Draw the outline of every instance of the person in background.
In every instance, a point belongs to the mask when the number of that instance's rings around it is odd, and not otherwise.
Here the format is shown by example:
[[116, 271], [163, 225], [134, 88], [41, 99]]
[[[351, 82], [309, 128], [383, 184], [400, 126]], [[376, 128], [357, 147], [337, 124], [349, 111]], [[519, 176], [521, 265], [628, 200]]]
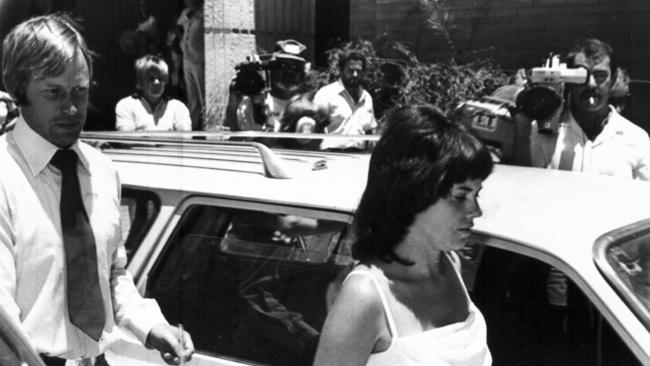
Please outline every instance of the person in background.
[[300, 55], [307, 49], [303, 44], [292, 39], [276, 41], [273, 54], [263, 55], [259, 58], [265, 58], [260, 64], [265, 64], [269, 80], [259, 77], [259, 70], [247, 71], [240, 64], [237, 76], [230, 85], [229, 96], [229, 103], [226, 111], [224, 125], [234, 131], [246, 130], [276, 132], [281, 130], [283, 115], [291, 99], [301, 94], [305, 88], [304, 82], [306, 77], [307, 61]]
[[[309, 92], [292, 97], [283, 114], [280, 128], [280, 132], [301, 133], [311, 134], [314, 133], [324, 133], [326, 127], [329, 123], [327, 111], [313, 103], [314, 93]], [[322, 139], [278, 139], [278, 143], [281, 147], [311, 150], [318, 150]]]
[[616, 72], [616, 79], [612, 88], [610, 92], [610, 96], [609, 100], [610, 104], [614, 107], [617, 113], [621, 114], [629, 103], [631, 98], [631, 94], [629, 86], [630, 82], [630, 78], [627, 71], [624, 69], [619, 67]]
[[559, 127], [553, 133], [540, 133], [528, 117], [521, 113], [515, 114], [515, 143], [513, 163], [517, 165], [543, 167], [619, 177], [629, 179], [650, 180], [650, 139], [643, 129], [620, 115], [610, 103], [613, 87], [617, 78], [617, 63], [613, 49], [608, 44], [596, 39], [588, 39], [576, 45], [567, 55], [567, 66], [571, 68], [583, 67], [589, 70], [586, 84], [567, 84], [568, 93], [561, 111]]
[[167, 63], [159, 57], [151, 55], [146, 55], [136, 60], [134, 65], [137, 79], [136, 92], [132, 95], [121, 99], [117, 104], [115, 109], [116, 117], [116, 130], [121, 131], [136, 131], [145, 130], [168, 131], [190, 131], [192, 127], [189, 110], [181, 101], [165, 97], [165, 88], [169, 79], [169, 72]]
[[470, 237], [474, 219], [483, 215], [477, 199], [483, 182], [492, 171], [493, 163], [486, 147], [461, 124], [450, 121], [434, 106], [403, 106], [387, 116], [387, 126], [371, 156], [367, 185], [360, 202], [355, 219], [356, 240], [352, 249], [353, 257], [359, 262], [347, 276], [329, 312], [322, 331], [314, 365], [443, 365], [486, 366], [491, 364], [491, 355], [487, 345], [485, 321], [480, 311], [472, 303], [461, 276], [459, 257], [455, 252], [463, 248]]
[[[377, 124], [374, 114], [372, 96], [362, 87], [361, 82], [368, 63], [366, 58], [361, 52], [354, 50], [348, 50], [340, 57], [338, 65], [340, 72], [340, 79], [319, 89], [314, 98], [316, 104], [322, 106], [328, 111], [330, 123], [326, 133], [342, 135], [361, 135], [375, 132]], [[321, 144], [321, 149], [364, 149], [364, 141], [337, 139], [325, 139]]]
[[203, 0], [184, 0], [185, 8], [177, 20], [177, 24], [182, 33], [180, 43], [182, 54], [182, 59], [183, 77], [185, 85], [185, 92], [192, 122], [192, 130], [202, 130], [205, 106], [204, 43], [204, 39]]
[[19, 105], [20, 113], [14, 129], [0, 138], [0, 164], [3, 170], [0, 179], [0, 305], [23, 330], [48, 366], [75, 363], [79, 365], [106, 364], [103, 353], [121, 334], [117, 324], [132, 332], [145, 346], [159, 350], [166, 363], [177, 364], [192, 357], [193, 345], [189, 334], [169, 325], [155, 301], [140, 296], [126, 267], [126, 252], [122, 242], [120, 219], [120, 185], [118, 175], [110, 160], [94, 148], [78, 140], [85, 123], [93, 68], [91, 52], [72, 20], [60, 13], [30, 19], [17, 25], [5, 38], [2, 47], [2, 78], [7, 91]]

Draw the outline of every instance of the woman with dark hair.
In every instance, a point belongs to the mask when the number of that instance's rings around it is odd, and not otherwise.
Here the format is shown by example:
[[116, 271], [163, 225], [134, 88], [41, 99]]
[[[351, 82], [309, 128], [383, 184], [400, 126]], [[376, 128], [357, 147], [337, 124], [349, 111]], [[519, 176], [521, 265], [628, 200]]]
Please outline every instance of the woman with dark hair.
[[404, 106], [387, 117], [387, 126], [371, 157], [367, 185], [358, 208], [355, 225], [357, 237], [352, 253], [359, 263], [346, 278], [325, 322], [314, 365], [491, 365], [491, 356], [487, 347], [485, 322], [480, 312], [471, 301], [460, 275], [459, 260], [454, 251], [463, 248], [469, 238], [474, 219], [482, 215], [477, 199], [483, 181], [491, 173], [493, 165], [490, 154], [484, 145], [461, 125], [449, 121], [435, 106]]
[[[328, 111], [314, 103], [314, 92], [309, 92], [296, 95], [291, 98], [282, 116], [281, 121], [280, 132], [305, 133], [324, 133], [329, 121]], [[283, 139], [281, 138], [276, 141], [280, 147], [296, 149], [318, 150], [322, 139]]]

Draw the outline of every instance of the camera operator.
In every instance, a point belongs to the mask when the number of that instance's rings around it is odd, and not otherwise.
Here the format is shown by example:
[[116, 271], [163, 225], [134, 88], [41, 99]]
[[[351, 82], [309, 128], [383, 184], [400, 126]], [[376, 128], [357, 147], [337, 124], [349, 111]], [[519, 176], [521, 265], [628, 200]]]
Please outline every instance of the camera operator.
[[270, 55], [262, 55], [260, 60], [255, 59], [242, 63], [236, 67], [238, 72], [230, 87], [229, 100], [224, 123], [232, 131], [253, 130], [278, 132], [281, 128], [281, 122], [283, 114], [292, 97], [303, 92], [306, 73], [306, 60], [299, 55], [307, 48], [301, 43], [290, 39], [276, 42], [275, 51]]
[[609, 103], [616, 78], [617, 66], [613, 50], [608, 44], [596, 39], [588, 39], [576, 45], [566, 57], [570, 68], [584, 68], [587, 72], [587, 81], [583, 84], [566, 84], [567, 90], [563, 103], [550, 119], [559, 117], [559, 125], [551, 131], [540, 131], [539, 126], [543, 121], [535, 121], [531, 123], [532, 118], [520, 111], [514, 114], [515, 126], [515, 137], [513, 163], [520, 165], [525, 165], [583, 172], [635, 179], [650, 180], [650, 139], [644, 130], [620, 115]]

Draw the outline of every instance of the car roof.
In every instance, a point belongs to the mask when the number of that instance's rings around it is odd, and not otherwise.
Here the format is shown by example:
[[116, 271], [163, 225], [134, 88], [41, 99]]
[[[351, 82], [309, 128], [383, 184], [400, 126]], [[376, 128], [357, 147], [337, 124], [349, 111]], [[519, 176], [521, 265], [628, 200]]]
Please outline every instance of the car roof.
[[650, 218], [650, 183], [641, 181], [592, 174], [536, 168], [529, 168], [501, 165], [497, 165], [494, 172], [484, 183], [480, 201], [483, 212], [483, 216], [475, 221], [475, 231], [495, 237], [521, 243], [546, 252], [565, 261], [580, 261], [591, 257], [593, 246], [597, 238], [611, 231]]
[[370, 154], [361, 154], [275, 149], [270, 152], [260, 143], [249, 141], [181, 141], [162, 138], [138, 142], [117, 138], [112, 133], [101, 139], [102, 134], [93, 134], [92, 138], [87, 135], [84, 140], [95, 144], [101, 140], [102, 150], [117, 166], [121, 182], [128, 187], [145, 187], [161, 190], [182, 191], [187, 195], [198, 194], [316, 208], [350, 213], [355, 210], [365, 185]]

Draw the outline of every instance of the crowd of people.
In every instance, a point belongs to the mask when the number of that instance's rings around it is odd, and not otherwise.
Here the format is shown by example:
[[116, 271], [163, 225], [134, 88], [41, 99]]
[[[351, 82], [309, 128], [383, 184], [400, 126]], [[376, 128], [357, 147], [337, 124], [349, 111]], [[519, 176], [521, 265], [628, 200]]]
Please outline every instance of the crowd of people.
[[[62, 365], [68, 360], [106, 365], [101, 353], [116, 339], [117, 323], [128, 327], [145, 345], [159, 350], [164, 361], [174, 365], [191, 358], [193, 347], [190, 335], [168, 324], [155, 301], [140, 297], [128, 272], [119, 221], [119, 178], [108, 158], [78, 139], [85, 123], [93, 64], [92, 55], [74, 22], [62, 14], [34, 17], [17, 25], [4, 39], [2, 47], [2, 79], [7, 92], [0, 95], [3, 135], [0, 139], [0, 190], [0, 306], [22, 327], [47, 365]], [[471, 302], [461, 276], [457, 252], [467, 243], [474, 220], [482, 215], [477, 196], [494, 165], [489, 150], [471, 131], [431, 105], [401, 106], [386, 117], [385, 128], [371, 155], [368, 182], [357, 211], [353, 255], [358, 264], [347, 276], [325, 322], [315, 358], [315, 365], [409, 365], [414, 364], [488, 365], [492, 362], [486, 339], [486, 325], [479, 309]], [[587, 82], [566, 85], [567, 93], [554, 116], [559, 119], [554, 130], [542, 132], [535, 126], [544, 122], [513, 109], [515, 132], [513, 164], [606, 175], [629, 179], [650, 180], [650, 139], [645, 131], [622, 116], [610, 102], [619, 95], [615, 83], [623, 77], [612, 48], [601, 40], [589, 39], [576, 45], [566, 56], [569, 66], [587, 69]], [[340, 78], [312, 93], [303, 89], [306, 65], [304, 45], [292, 40], [280, 41], [268, 62], [269, 86], [251, 91], [234, 79], [224, 124], [232, 130], [357, 135], [377, 133], [372, 97], [361, 85], [368, 61], [360, 51], [348, 50], [339, 59]], [[178, 23], [182, 30], [183, 73], [186, 84], [187, 105], [164, 94], [170, 79], [170, 68], [163, 58], [146, 53], [133, 64], [137, 80], [135, 93], [120, 100], [116, 106], [116, 129], [121, 131], [154, 130], [200, 130], [204, 107], [202, 42], [201, 1], [188, 1]], [[354, 138], [294, 140], [300, 146], [339, 151], [363, 149], [363, 141]], [[566, 305], [567, 280], [551, 273], [549, 277], [549, 301], [561, 308]], [[520, 79], [506, 97], [514, 99], [527, 82]], [[456, 331], [438, 331], [451, 325]]]

